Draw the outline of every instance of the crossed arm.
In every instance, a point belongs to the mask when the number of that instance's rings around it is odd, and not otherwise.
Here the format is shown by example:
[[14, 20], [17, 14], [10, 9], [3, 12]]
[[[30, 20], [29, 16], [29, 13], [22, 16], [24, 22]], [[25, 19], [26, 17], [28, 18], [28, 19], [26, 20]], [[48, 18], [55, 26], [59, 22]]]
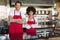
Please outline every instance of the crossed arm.
[[13, 17], [11, 16], [8, 17], [9, 21], [9, 22], [13, 22], [20, 23], [25, 23], [25, 18], [19, 19], [13, 19]]

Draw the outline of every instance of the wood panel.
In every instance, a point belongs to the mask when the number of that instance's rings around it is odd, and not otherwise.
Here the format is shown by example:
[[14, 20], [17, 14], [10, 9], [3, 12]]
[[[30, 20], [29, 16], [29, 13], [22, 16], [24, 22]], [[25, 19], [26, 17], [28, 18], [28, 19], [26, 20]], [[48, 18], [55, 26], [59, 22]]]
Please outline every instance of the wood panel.
[[6, 5], [7, 4], [7, 0], [0, 0], [0, 5]]

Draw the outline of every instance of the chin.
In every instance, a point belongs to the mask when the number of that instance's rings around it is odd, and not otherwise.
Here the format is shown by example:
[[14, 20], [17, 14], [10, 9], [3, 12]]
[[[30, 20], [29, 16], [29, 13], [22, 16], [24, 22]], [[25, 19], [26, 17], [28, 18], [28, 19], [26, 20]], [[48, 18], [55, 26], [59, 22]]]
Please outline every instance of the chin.
[[17, 10], [20, 10], [20, 8], [17, 8]]

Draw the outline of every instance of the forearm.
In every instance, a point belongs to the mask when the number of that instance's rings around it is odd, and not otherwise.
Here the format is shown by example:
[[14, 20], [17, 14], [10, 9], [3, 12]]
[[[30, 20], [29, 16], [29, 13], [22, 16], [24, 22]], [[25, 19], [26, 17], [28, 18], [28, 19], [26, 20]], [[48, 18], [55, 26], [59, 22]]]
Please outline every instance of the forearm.
[[38, 24], [37, 24], [30, 25], [34, 28], [37, 28], [38, 26]]
[[12, 20], [8, 20], [11, 22], [17, 22], [17, 19], [10, 19]]
[[17, 23], [26, 23], [25, 19], [19, 19], [18, 18]]
[[16, 22], [17, 20], [18, 19], [14, 19], [12, 16], [8, 16], [9, 23], [10, 22]]

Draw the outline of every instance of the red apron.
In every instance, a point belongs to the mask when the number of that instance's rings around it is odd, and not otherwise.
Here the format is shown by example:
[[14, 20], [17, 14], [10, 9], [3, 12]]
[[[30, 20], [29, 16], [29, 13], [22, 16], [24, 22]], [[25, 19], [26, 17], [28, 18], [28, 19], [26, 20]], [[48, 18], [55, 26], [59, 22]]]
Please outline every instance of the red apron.
[[[35, 36], [36, 34], [36, 29], [31, 27], [31, 28], [26, 30], [27, 34], [28, 35]], [[35, 19], [32, 21], [30, 21], [29, 18], [27, 24], [32, 24], [30, 25], [36, 24]]]
[[[23, 38], [23, 31], [22, 24], [19, 24], [15, 22], [11, 22], [10, 24], [9, 31], [10, 40], [22, 40]], [[15, 15], [15, 11], [14, 10], [14, 14], [13, 18], [16, 19], [22, 19], [21, 12], [20, 15]]]

